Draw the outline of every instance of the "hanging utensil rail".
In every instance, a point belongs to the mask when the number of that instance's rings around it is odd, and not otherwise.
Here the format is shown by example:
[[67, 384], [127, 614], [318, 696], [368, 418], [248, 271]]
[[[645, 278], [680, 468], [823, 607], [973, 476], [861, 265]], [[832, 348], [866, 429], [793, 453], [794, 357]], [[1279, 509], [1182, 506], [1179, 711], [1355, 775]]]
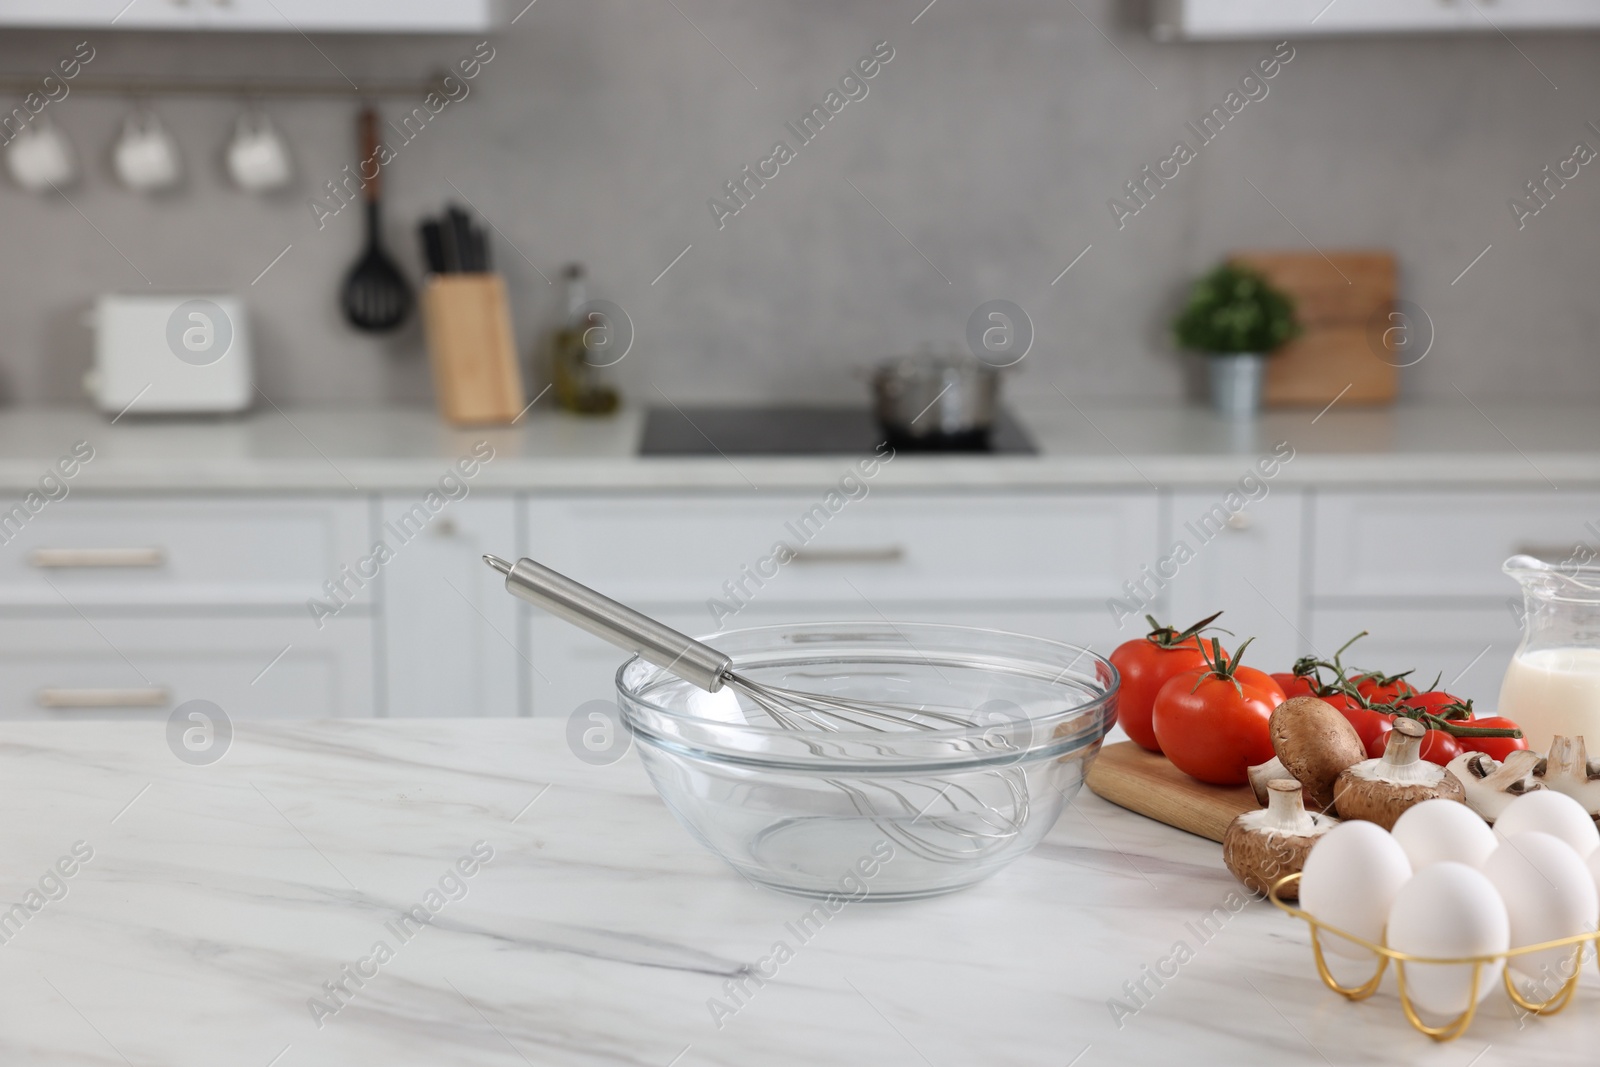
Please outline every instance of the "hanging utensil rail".
[[[382, 98], [420, 97], [440, 88], [447, 73], [441, 70], [430, 78], [407, 81], [362, 81], [353, 86], [349, 81], [331, 79], [290, 81], [285, 79], [257, 80], [234, 78], [208, 79], [83, 78], [64, 81], [72, 93], [81, 93], [132, 96], [195, 96]], [[0, 74], [0, 94], [25, 94], [38, 91], [43, 76], [38, 74]]]

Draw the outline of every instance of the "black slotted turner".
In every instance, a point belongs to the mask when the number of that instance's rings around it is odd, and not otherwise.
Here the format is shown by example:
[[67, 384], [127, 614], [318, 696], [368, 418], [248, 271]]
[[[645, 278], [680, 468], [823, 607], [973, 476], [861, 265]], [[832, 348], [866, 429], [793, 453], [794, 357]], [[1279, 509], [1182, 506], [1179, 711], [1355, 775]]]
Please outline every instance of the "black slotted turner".
[[367, 237], [364, 252], [345, 278], [341, 303], [346, 320], [355, 328], [369, 332], [386, 332], [399, 326], [407, 317], [413, 301], [411, 288], [395, 263], [382, 246], [380, 205], [382, 173], [375, 157], [378, 145], [376, 112], [369, 105], [361, 111], [359, 119], [361, 151], [358, 173], [370, 168], [375, 172], [363, 185], [366, 213]]

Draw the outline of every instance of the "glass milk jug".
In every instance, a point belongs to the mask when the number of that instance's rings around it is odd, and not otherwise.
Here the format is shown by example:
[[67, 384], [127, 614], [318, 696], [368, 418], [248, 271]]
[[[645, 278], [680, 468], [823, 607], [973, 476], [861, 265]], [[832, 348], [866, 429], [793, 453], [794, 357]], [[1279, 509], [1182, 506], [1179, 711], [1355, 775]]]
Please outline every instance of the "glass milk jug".
[[1502, 569], [1521, 584], [1525, 603], [1522, 640], [1504, 677], [1497, 712], [1516, 721], [1523, 730], [1530, 749], [1546, 754], [1553, 736], [1585, 736], [1590, 752], [1600, 752], [1600, 567], [1552, 564], [1520, 554], [1507, 560]]

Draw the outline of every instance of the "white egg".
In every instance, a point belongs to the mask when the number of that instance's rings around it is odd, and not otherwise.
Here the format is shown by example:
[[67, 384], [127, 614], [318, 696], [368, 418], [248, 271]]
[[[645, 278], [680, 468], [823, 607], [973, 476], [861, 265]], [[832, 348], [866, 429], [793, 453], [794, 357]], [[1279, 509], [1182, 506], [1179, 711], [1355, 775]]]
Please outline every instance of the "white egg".
[[[1505, 953], [1510, 944], [1510, 923], [1505, 904], [1485, 874], [1462, 863], [1447, 861], [1433, 864], [1413, 877], [1397, 894], [1387, 924], [1387, 946], [1417, 956], [1453, 958]], [[1404, 963], [1403, 972], [1405, 992], [1417, 1010], [1439, 1016], [1457, 1016], [1472, 1004], [1473, 965]], [[1481, 1000], [1498, 986], [1505, 961], [1482, 964], [1477, 979], [1476, 1000]]]
[[[1305, 863], [1299, 885], [1299, 907], [1320, 921], [1374, 943], [1382, 943], [1385, 925], [1395, 896], [1411, 876], [1411, 867], [1403, 850], [1389, 833], [1370, 821], [1346, 821], [1332, 828], [1314, 845]], [[1321, 940], [1330, 969], [1341, 983], [1348, 985], [1364, 982], [1376, 968], [1377, 955], [1347, 939], [1325, 935]], [[1359, 967], [1347, 961], [1360, 961]]]
[[1451, 799], [1435, 798], [1417, 804], [1403, 812], [1393, 827], [1392, 834], [1405, 852], [1414, 872], [1438, 862], [1453, 861], [1479, 868], [1496, 848], [1499, 840], [1484, 819], [1462, 803]]
[[[1600, 916], [1600, 895], [1587, 865], [1565, 842], [1549, 834], [1533, 831], [1509, 835], [1482, 869], [1501, 896], [1509, 916], [1512, 947], [1542, 943], [1594, 931]], [[1575, 955], [1571, 947], [1541, 951], [1511, 958], [1510, 965], [1514, 971], [1537, 980], [1532, 999], [1546, 999], [1556, 993], [1572, 972]]]
[[1582, 857], [1586, 858], [1600, 847], [1600, 834], [1594, 821], [1579, 802], [1566, 795], [1547, 788], [1526, 793], [1512, 801], [1496, 820], [1494, 830], [1502, 839], [1518, 833], [1533, 831], [1548, 833], [1565, 841]]

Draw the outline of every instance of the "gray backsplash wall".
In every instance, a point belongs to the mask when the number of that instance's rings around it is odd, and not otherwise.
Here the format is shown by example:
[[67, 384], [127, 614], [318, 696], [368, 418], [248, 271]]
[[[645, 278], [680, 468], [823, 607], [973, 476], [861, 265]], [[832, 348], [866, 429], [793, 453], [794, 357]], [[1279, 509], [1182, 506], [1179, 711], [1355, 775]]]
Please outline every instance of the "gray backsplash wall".
[[[912, 24], [923, 0], [686, 0], [659, 2], [541, 0], [493, 41], [495, 56], [460, 102], [449, 104], [385, 170], [389, 244], [415, 278], [419, 264], [413, 222], [448, 198], [468, 197], [505, 235], [494, 239], [524, 350], [552, 318], [559, 265], [575, 259], [590, 265], [594, 292], [627, 308], [638, 336], [620, 371], [625, 390], [643, 400], [816, 400], [858, 397], [860, 366], [923, 341], [960, 345], [969, 314], [985, 299], [1012, 299], [1030, 314], [1038, 336], [1013, 389], [1122, 399], [1177, 397], [1185, 381], [1163, 326], [1187, 279], [1234, 247], [1392, 247], [1400, 256], [1404, 294], [1427, 309], [1438, 329], [1435, 349], [1403, 378], [1408, 397], [1600, 399], [1595, 363], [1600, 169], [1587, 167], [1520, 231], [1506, 201], [1580, 140], [1600, 145], [1600, 35], [1292, 41], [1294, 60], [1120, 231], [1106, 203], [1143, 167], [1160, 159], [1274, 44], [1156, 45], [1108, 0], [937, 3]], [[423, 401], [431, 394], [418, 326], [376, 341], [343, 326], [334, 295], [362, 240], [359, 210], [345, 210], [319, 230], [306, 201], [354, 157], [354, 100], [274, 100], [267, 106], [296, 152], [299, 187], [271, 200], [231, 189], [219, 160], [240, 99], [160, 97], [153, 104], [183, 146], [189, 168], [185, 189], [154, 200], [119, 189], [108, 171], [109, 146], [130, 101], [76, 92], [47, 111], [75, 142], [88, 172], [66, 200], [1, 188], [0, 397], [11, 402], [77, 402], [92, 343], [82, 315], [97, 292], [154, 288], [238, 291], [251, 307], [262, 389], [280, 404]], [[297, 77], [362, 81], [421, 77], [472, 52], [474, 39], [266, 35], [10, 32], [0, 35], [0, 71], [39, 72], [87, 38], [98, 52], [83, 79], [128, 75]], [[894, 47], [893, 61], [807, 146], [786, 131], [881, 39]], [[783, 138], [797, 156], [720, 232], [706, 201]], [[384, 100], [385, 116], [396, 117], [415, 101]], [[1494, 247], [1457, 283], [1451, 281], [1489, 244]]]

